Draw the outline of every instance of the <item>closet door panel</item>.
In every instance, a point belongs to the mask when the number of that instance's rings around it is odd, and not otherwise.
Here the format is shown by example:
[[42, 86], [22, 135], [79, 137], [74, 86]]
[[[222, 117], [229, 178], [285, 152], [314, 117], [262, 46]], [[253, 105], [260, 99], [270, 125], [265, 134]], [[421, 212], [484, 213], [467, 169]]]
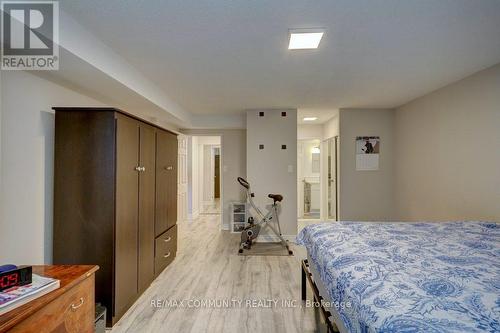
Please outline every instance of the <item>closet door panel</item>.
[[115, 242], [115, 298], [113, 316], [121, 316], [135, 299], [138, 292], [137, 288], [138, 278], [137, 270], [138, 252], [138, 244], [137, 240], [138, 230], [138, 208], [139, 172], [135, 169], [138, 165], [139, 157], [139, 123], [125, 116], [117, 115], [116, 124], [117, 128], [116, 141], [117, 145], [116, 168], [116, 209]]
[[176, 224], [177, 220], [177, 195], [178, 197], [177, 188], [178, 184], [177, 180], [178, 176], [178, 141], [176, 136], [170, 133], [168, 137], [169, 155], [169, 160], [174, 169], [169, 173], [168, 178], [168, 191], [169, 189], [168, 198], [167, 221], [167, 229], [171, 228]]
[[176, 198], [172, 198], [172, 178], [176, 173], [177, 167], [174, 163], [177, 161], [172, 158], [172, 143], [171, 136], [175, 136], [167, 132], [158, 129], [156, 137], [156, 208], [155, 231], [156, 236], [160, 235], [168, 229], [169, 225], [169, 217], [171, 213], [171, 203], [172, 201], [176, 202]]
[[155, 227], [155, 157], [156, 153], [155, 142], [155, 129], [151, 126], [144, 124], [140, 124], [140, 165], [143, 169], [139, 174], [139, 242], [138, 279], [139, 291], [143, 291], [147, 288], [154, 278], [154, 271]]

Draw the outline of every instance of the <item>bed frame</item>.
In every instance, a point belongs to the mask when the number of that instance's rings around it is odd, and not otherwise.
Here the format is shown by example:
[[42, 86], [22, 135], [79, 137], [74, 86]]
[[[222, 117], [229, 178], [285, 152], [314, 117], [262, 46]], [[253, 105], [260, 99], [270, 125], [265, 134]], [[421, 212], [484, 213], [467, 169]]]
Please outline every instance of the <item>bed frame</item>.
[[[338, 314], [335, 308], [330, 309], [323, 306], [322, 299], [329, 302], [328, 298], [324, 298], [320, 293], [320, 289], [325, 290], [321, 283], [321, 280], [314, 278], [313, 271], [310, 266], [308, 259], [301, 260], [301, 271], [302, 275], [301, 282], [301, 293], [302, 301], [306, 301], [307, 297], [307, 281], [313, 292], [314, 301], [319, 303], [319, 310], [320, 314], [327, 326], [327, 333], [334, 333], [343, 332], [346, 330], [339, 330], [339, 326], [343, 328], [343, 324], [338, 326], [335, 322], [335, 318], [339, 318]], [[331, 313], [335, 311], [335, 314]]]

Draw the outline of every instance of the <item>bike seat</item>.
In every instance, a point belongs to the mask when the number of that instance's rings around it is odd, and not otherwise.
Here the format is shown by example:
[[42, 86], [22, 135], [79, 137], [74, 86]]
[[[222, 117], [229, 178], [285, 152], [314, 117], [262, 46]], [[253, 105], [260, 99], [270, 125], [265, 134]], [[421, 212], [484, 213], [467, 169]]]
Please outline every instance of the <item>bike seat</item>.
[[283, 200], [283, 196], [279, 194], [268, 194], [268, 197], [274, 200], [274, 202], [281, 202]]

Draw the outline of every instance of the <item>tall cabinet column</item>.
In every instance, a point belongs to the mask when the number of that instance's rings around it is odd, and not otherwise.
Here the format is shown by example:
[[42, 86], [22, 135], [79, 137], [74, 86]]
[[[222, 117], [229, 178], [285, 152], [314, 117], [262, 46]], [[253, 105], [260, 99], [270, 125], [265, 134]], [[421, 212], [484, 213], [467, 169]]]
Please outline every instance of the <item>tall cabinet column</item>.
[[154, 278], [154, 262], [150, 259], [154, 257], [154, 247], [155, 235], [154, 231], [155, 211], [155, 185], [156, 147], [155, 128], [146, 124], [140, 124], [140, 163], [141, 171], [139, 175], [139, 231], [138, 238], [139, 242], [138, 265], [138, 287], [139, 291], [145, 290]]
[[138, 268], [137, 264], [138, 256], [138, 244], [137, 240], [138, 228], [139, 170], [139, 123], [133, 119], [118, 114], [116, 122], [116, 142], [117, 146], [116, 161], [116, 212], [115, 235], [115, 301], [114, 314], [121, 316], [135, 299], [137, 295]]

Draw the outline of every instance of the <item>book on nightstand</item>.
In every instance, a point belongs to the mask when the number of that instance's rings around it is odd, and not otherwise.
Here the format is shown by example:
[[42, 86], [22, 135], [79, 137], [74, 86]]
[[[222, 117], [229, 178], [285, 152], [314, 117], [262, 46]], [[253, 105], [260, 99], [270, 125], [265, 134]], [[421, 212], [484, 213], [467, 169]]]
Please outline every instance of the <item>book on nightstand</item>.
[[0, 292], [0, 315], [8, 312], [32, 300], [42, 296], [60, 287], [60, 283], [59, 280], [54, 279], [33, 274], [31, 283], [26, 285], [11, 287]]

